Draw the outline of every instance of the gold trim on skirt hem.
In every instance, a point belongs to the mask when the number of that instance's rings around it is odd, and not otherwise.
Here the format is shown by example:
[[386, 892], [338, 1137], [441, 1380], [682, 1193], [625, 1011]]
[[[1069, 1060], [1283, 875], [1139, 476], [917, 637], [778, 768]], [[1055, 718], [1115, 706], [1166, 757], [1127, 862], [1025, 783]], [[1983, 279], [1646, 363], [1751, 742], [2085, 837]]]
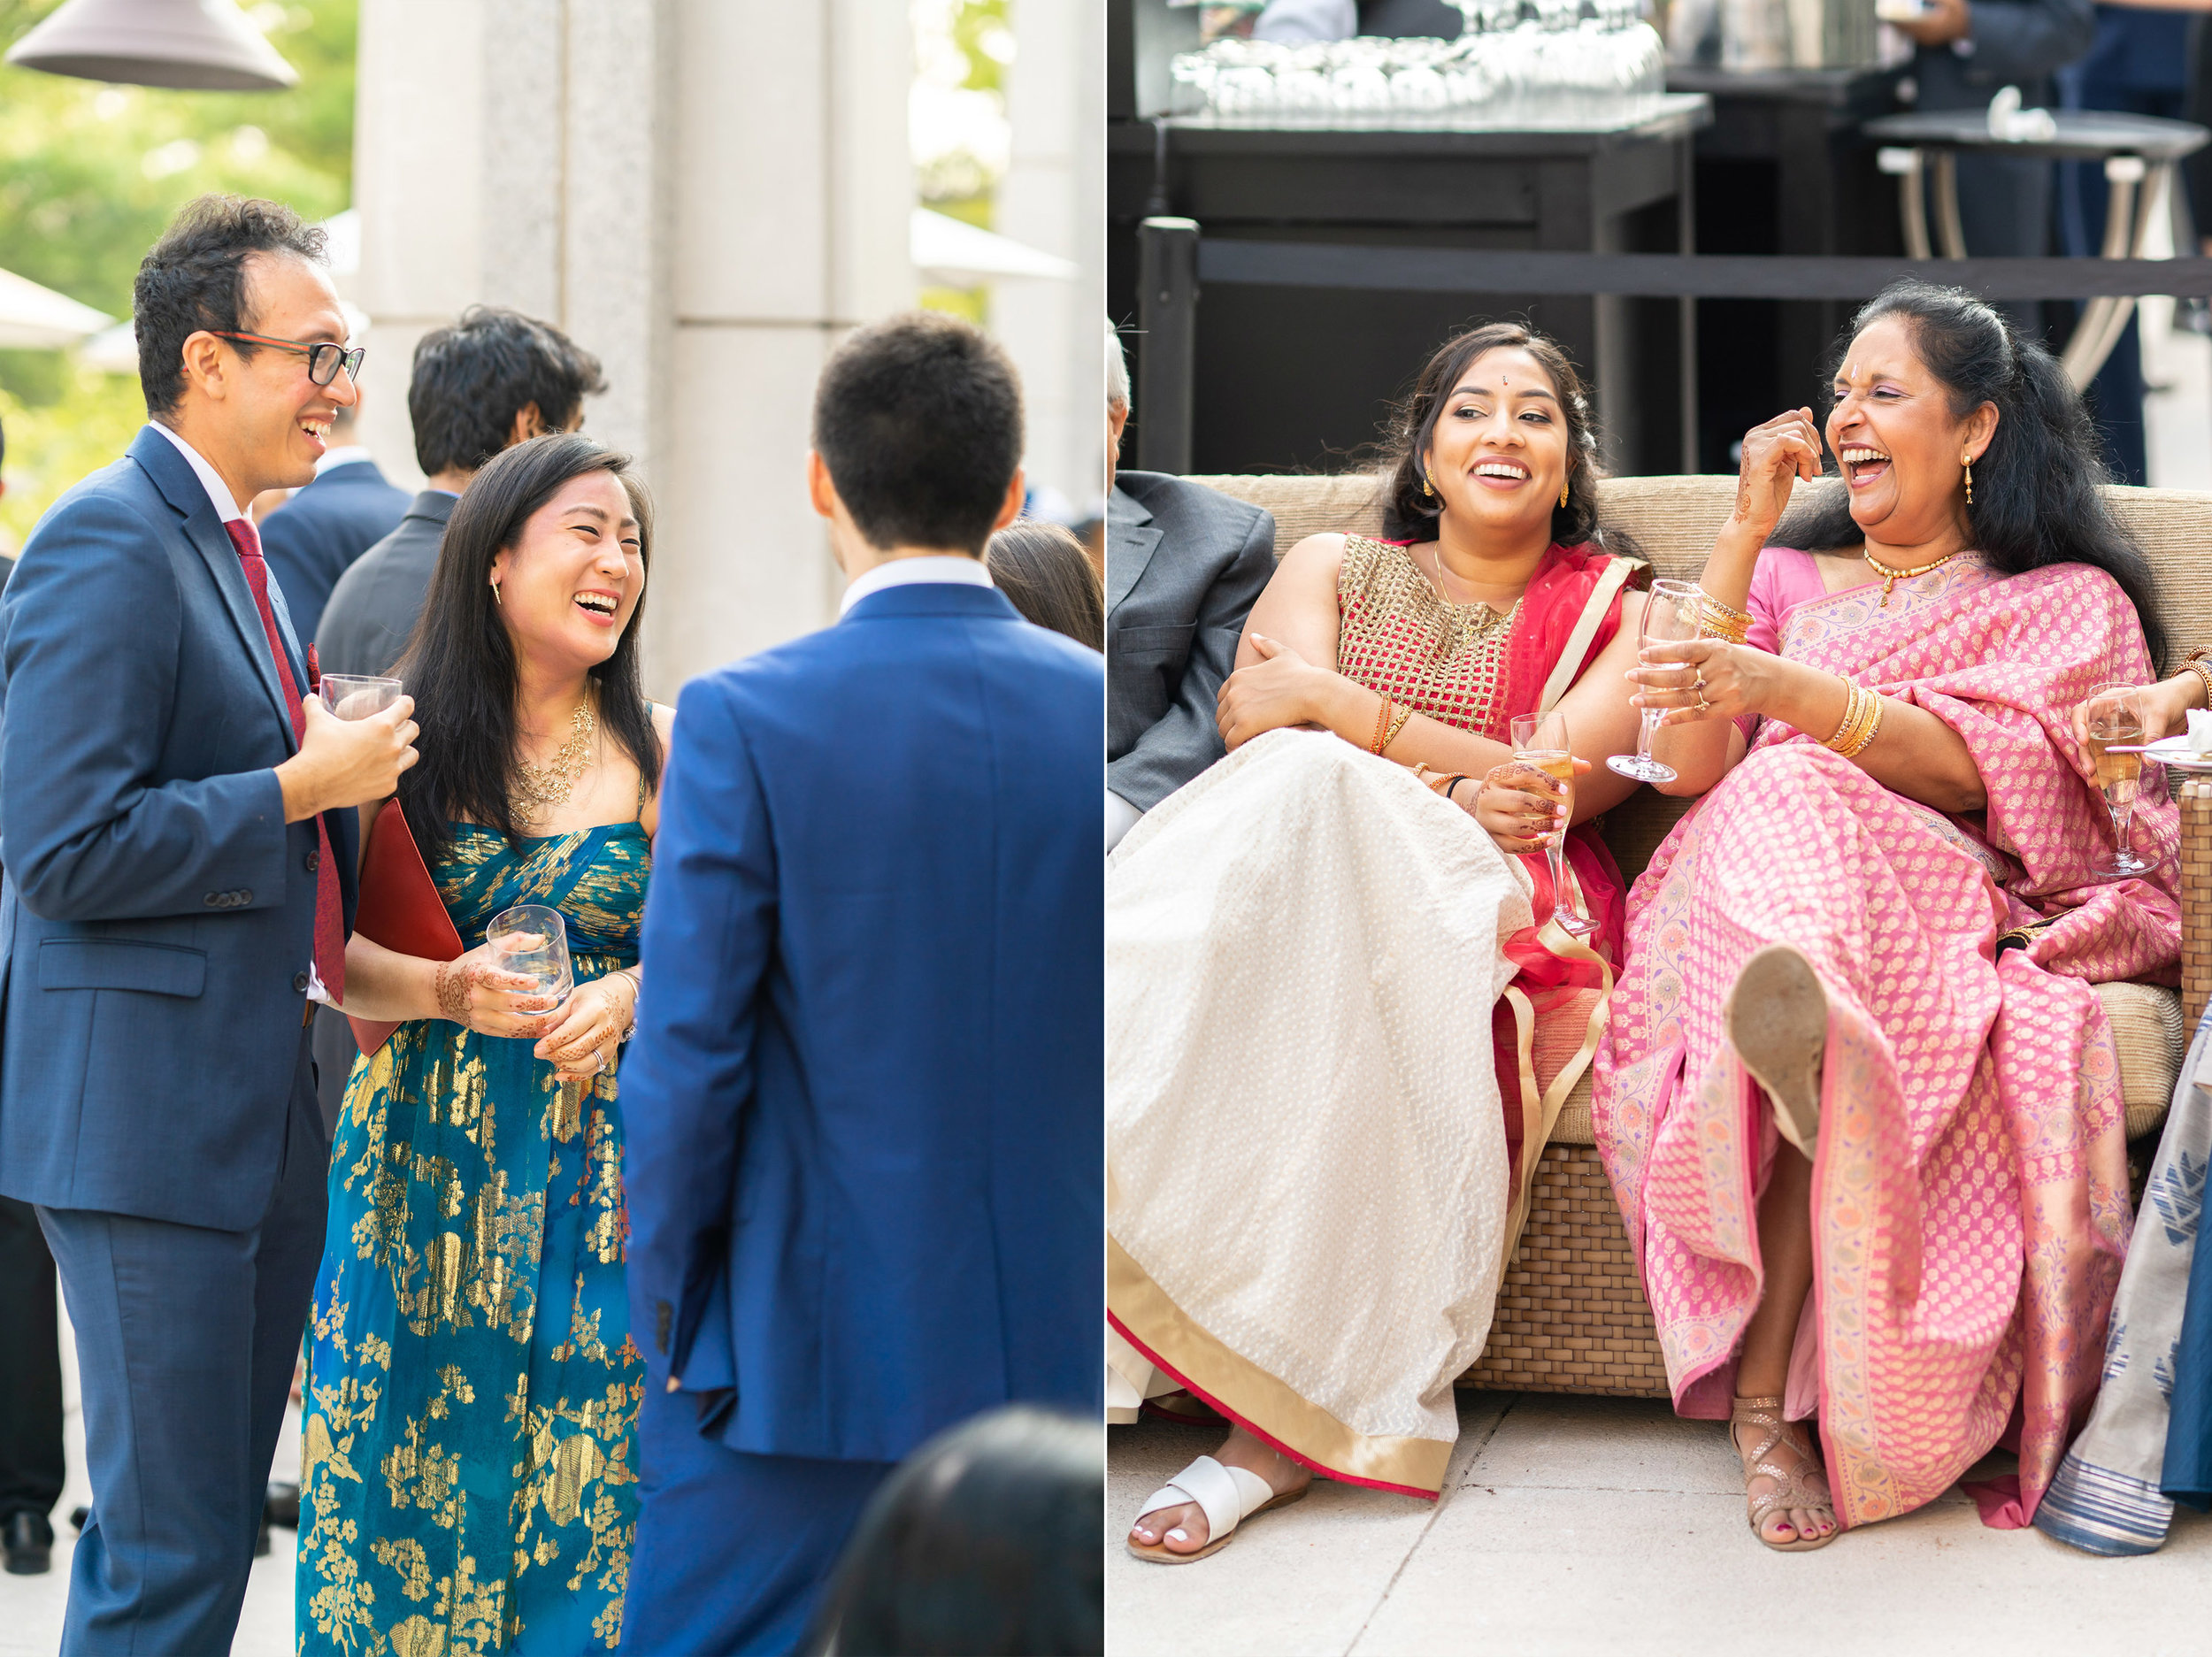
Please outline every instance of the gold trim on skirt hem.
[[1258, 1432], [1322, 1470], [1352, 1481], [1440, 1493], [1454, 1442], [1408, 1437], [1372, 1437], [1360, 1433], [1212, 1337], [1178, 1307], [1110, 1235], [1107, 1240], [1109, 1306], [1113, 1314], [1164, 1365], [1223, 1405]]

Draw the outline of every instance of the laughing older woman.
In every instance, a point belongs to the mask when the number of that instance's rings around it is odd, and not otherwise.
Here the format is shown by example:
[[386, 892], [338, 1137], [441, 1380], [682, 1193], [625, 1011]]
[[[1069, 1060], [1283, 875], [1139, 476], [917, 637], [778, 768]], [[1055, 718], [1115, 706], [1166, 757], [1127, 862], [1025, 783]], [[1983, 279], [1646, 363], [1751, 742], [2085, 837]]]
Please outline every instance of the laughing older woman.
[[[1772, 533], [1796, 480], [1820, 475], [1821, 435], [1802, 409], [1748, 434], [1737, 504], [1703, 572], [1707, 638], [1645, 650], [1640, 703], [1668, 709], [1655, 752], [1680, 773], [1670, 792], [1705, 794], [1658, 852], [1630, 898], [1626, 964], [1596, 1069], [1595, 1132], [1644, 1270], [1680, 1415], [1732, 1421], [1755, 1532], [1770, 1548], [1816, 1548], [1843, 1528], [1910, 1511], [1946, 1489], [2020, 1416], [2021, 1519], [2032, 1512], [2091, 1394], [2129, 1225], [2116, 1057], [2092, 980], [2131, 978], [2170, 967], [2179, 946], [2171, 872], [2101, 882], [2113, 833], [2070, 716], [2101, 685], [2147, 680], [2159, 638], [2147, 566], [2096, 493], [2102, 473], [2085, 408], [2048, 354], [1969, 295], [1901, 283], [1861, 311], [1835, 380], [1825, 434], [1845, 483]], [[2139, 805], [2135, 843], [2172, 849], [2172, 808]], [[1828, 1453], [1826, 1476], [1799, 1422], [1816, 1415]]]

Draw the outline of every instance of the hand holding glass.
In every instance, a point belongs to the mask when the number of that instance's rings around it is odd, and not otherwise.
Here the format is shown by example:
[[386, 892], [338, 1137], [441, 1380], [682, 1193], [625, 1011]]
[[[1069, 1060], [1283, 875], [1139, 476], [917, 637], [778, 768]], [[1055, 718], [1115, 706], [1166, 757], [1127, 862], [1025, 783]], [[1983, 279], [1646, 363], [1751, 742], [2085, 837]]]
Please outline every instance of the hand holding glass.
[[2094, 871], [2102, 878], [2118, 878], [2147, 872], [2154, 866], [2133, 855], [2129, 845], [2131, 815], [2139, 793], [2142, 760], [2139, 752], [2116, 750], [2140, 748], [2144, 730], [2140, 688], [2118, 685], [2103, 687], [2092, 695], [2085, 706], [2088, 750], [2094, 767], [2096, 780], [2112, 817], [2117, 846], [2113, 858]]
[[1540, 837], [1546, 855], [1555, 901], [1552, 919], [1571, 934], [1584, 937], [1594, 930], [1594, 923], [1579, 914], [1571, 904], [1564, 874], [1563, 838], [1573, 811], [1573, 753], [1564, 714], [1554, 712], [1513, 716], [1509, 728], [1515, 759], [1553, 779], [1560, 786], [1557, 825]]
[[574, 986], [563, 917], [557, 910], [542, 905], [520, 905], [507, 909], [494, 917], [488, 929], [487, 942], [502, 970], [532, 980], [536, 986], [533, 993], [550, 999], [554, 1011], [569, 998]]
[[396, 678], [325, 674], [319, 679], [319, 694], [326, 709], [336, 717], [348, 720], [365, 719], [392, 706], [403, 694], [403, 682]]
[[[1694, 583], [1670, 580], [1655, 581], [1644, 608], [1640, 631], [1640, 648], [1652, 644], [1688, 641], [1700, 637], [1702, 626], [1699, 588]], [[1606, 763], [1616, 772], [1647, 783], [1675, 780], [1676, 771], [1650, 756], [1651, 743], [1665, 710], [1647, 706], [1641, 709], [1637, 753], [1632, 756], [1609, 756]], [[1686, 664], [1680, 671], [1677, 688], [1686, 688], [1695, 669]]]

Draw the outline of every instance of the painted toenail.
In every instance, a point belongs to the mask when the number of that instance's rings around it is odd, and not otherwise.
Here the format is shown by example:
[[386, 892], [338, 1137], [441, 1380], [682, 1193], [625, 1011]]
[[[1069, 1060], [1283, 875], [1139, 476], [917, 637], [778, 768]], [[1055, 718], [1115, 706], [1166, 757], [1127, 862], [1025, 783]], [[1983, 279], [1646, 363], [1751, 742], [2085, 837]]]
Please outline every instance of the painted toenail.
[[1187, 1531], [1183, 1527], [1178, 1527], [1168, 1531], [1165, 1536], [1169, 1541], [1181, 1542], [1188, 1540]]

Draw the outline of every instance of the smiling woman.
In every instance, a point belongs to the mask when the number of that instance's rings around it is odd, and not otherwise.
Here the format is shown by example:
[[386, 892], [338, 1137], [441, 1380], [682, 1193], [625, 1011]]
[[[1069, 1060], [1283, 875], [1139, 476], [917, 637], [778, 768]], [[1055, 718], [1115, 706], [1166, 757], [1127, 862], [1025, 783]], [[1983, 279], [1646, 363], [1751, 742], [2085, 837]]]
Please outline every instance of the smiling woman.
[[[1737, 501], [1702, 574], [1706, 638], [1645, 649], [1638, 702], [1666, 712], [1654, 751], [1678, 771], [1668, 791], [1704, 796], [1661, 847], [1630, 898], [1626, 968], [1597, 1062], [1593, 1126], [1641, 1262], [1679, 1414], [1732, 1422], [1753, 1530], [1768, 1547], [1797, 1552], [1932, 1500], [2015, 1423], [2021, 1498], [2000, 1524], [2032, 1517], [2090, 1395], [2127, 1232], [2126, 1167], [2112, 1034], [2092, 982], [2170, 972], [2179, 948], [2172, 806], [2143, 799], [2136, 833], [2162, 865], [2135, 878], [2100, 882], [2113, 832], [2070, 717], [2094, 686], [2143, 682], [2161, 640], [2146, 564], [2104, 506], [2095, 441], [2082, 403], [2047, 351], [1967, 293], [1902, 283], [1863, 309], [1839, 357], [1825, 434], [1844, 477], [1776, 529], [1797, 483], [1819, 479], [1823, 441], [1809, 408], [1787, 412], [1747, 434]], [[1803, 1423], [1816, 1416], [1826, 1471]]]
[[[422, 762], [403, 779], [398, 799], [467, 954], [447, 963], [398, 955], [357, 933], [348, 948], [344, 1009], [399, 1028], [352, 1072], [335, 1139], [305, 1432], [298, 1626], [308, 1652], [413, 1649], [423, 1638], [408, 1592], [427, 1558], [471, 1561], [476, 1587], [557, 1651], [611, 1644], [618, 1626], [636, 1507], [634, 1423], [643, 1372], [624, 1293], [623, 1134], [613, 1064], [636, 1012], [638, 940], [670, 715], [643, 699], [634, 644], [652, 543], [650, 502], [626, 458], [580, 435], [554, 433], [509, 448], [478, 472], [449, 522], [427, 602], [399, 672], [423, 710]], [[508, 970], [488, 935], [496, 915], [522, 903], [558, 911], [576, 988], [556, 1008], [538, 980]], [[333, 1446], [357, 1466], [408, 1469], [365, 1481], [342, 1476]], [[474, 1241], [465, 1255], [451, 1226], [463, 1213]], [[365, 809], [365, 834], [400, 832]]]

